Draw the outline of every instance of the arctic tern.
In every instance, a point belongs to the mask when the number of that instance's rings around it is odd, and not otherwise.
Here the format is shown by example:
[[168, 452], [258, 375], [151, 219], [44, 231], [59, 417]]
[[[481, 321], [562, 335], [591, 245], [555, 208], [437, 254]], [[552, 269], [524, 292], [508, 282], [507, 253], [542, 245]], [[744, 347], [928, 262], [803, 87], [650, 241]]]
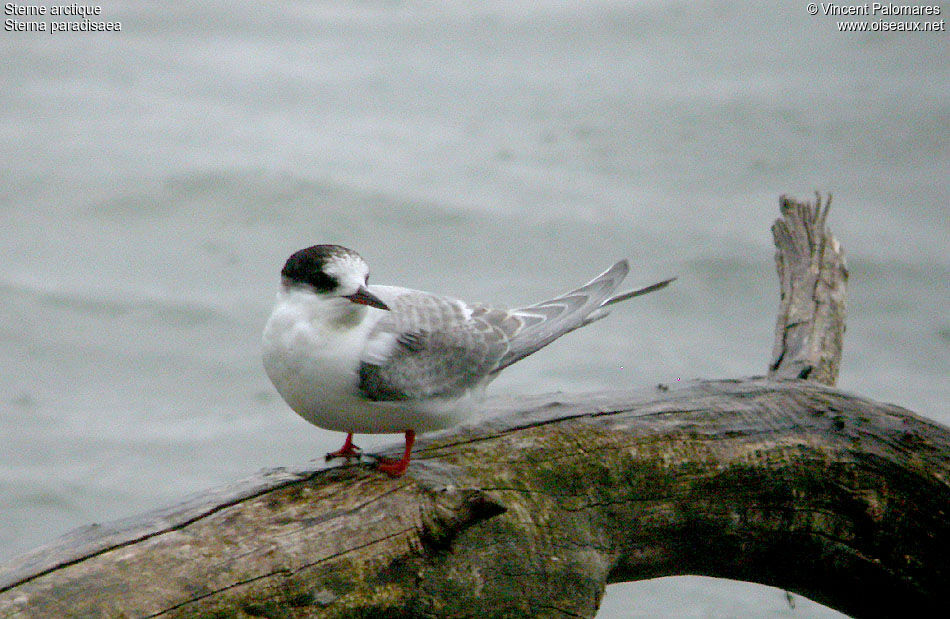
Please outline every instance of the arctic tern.
[[314, 426], [347, 433], [343, 447], [326, 458], [359, 456], [359, 450], [353, 443], [353, 433], [405, 433], [405, 451], [401, 460], [380, 459], [376, 468], [392, 476], [402, 475], [408, 467], [415, 433], [455, 426], [474, 413], [486, 385], [505, 368], [567, 333], [607, 316], [606, 306], [666, 287], [674, 278], [612, 297], [629, 270], [627, 260], [621, 260], [590, 282], [554, 299], [515, 309], [501, 309], [401, 287], [368, 284], [369, 266], [354, 250], [324, 243], [292, 253], [283, 267], [276, 303], [263, 331], [263, 364], [270, 379], [289, 407]]

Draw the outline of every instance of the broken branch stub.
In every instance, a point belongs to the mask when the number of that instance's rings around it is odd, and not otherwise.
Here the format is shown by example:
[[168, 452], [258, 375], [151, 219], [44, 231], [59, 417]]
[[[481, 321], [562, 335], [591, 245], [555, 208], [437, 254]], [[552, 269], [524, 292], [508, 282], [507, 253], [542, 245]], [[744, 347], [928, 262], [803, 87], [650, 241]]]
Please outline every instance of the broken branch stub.
[[840, 365], [846, 314], [845, 302], [848, 273], [843, 250], [825, 224], [831, 201], [830, 194], [823, 204], [820, 195], [816, 194], [815, 203], [800, 202], [782, 195], [780, 199], [781, 217], [771, 226], [776, 247], [775, 259], [780, 285], [780, 306], [776, 323], [774, 344], [768, 374], [770, 378], [795, 378], [806, 379], [832, 386], [836, 383]]

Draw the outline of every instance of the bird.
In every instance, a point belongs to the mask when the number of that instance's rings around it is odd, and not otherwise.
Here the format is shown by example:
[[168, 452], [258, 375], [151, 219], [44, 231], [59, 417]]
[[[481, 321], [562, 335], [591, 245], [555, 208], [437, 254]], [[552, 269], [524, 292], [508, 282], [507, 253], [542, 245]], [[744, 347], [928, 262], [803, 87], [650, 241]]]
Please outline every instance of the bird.
[[628, 260], [621, 260], [586, 284], [549, 300], [509, 310], [402, 287], [369, 284], [369, 265], [356, 251], [334, 244], [318, 244], [294, 252], [283, 265], [275, 304], [262, 333], [262, 357], [266, 374], [289, 407], [308, 422], [324, 429], [347, 433], [343, 447], [326, 455], [326, 459], [359, 457], [361, 450], [352, 443], [354, 434], [404, 433], [405, 445], [401, 460], [378, 458], [375, 468], [395, 478], [407, 470], [416, 433], [444, 429], [461, 423], [476, 411], [486, 386], [507, 367], [528, 356], [562, 336], [607, 316], [607, 306], [666, 287], [675, 277], [627, 293], [613, 295], [629, 271]]

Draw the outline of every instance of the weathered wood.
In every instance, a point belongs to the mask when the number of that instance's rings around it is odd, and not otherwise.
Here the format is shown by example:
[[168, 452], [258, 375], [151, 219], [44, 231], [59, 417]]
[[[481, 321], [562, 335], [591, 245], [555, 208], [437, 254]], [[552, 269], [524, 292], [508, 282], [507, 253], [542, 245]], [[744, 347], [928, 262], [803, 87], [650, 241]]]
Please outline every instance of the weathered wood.
[[838, 392], [807, 381], [758, 380], [700, 382], [676, 388], [494, 403], [492, 420], [423, 438], [406, 478], [392, 479], [361, 464], [268, 473], [233, 488], [151, 516], [138, 523], [86, 529], [39, 553], [5, 566], [0, 604], [1, 616], [468, 616], [593, 616], [606, 584], [676, 574], [703, 574], [777, 585], [854, 615], [913, 614], [946, 610], [945, 587], [950, 578], [950, 432], [903, 409]]
[[831, 196], [823, 203], [817, 193], [815, 203], [799, 202], [785, 196], [780, 197], [781, 219], [776, 220], [772, 228], [776, 251], [775, 259], [780, 283], [780, 307], [776, 323], [775, 338], [769, 372], [770, 378], [803, 378], [834, 386], [838, 376], [845, 328], [845, 303], [848, 274], [843, 251], [826, 225]]

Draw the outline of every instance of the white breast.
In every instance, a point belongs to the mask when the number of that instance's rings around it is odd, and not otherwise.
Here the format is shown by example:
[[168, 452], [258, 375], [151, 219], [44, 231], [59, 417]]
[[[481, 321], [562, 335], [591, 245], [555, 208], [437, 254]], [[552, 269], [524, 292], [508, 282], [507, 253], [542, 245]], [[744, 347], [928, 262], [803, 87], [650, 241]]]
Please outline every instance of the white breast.
[[335, 430], [334, 418], [339, 417], [341, 408], [351, 404], [357, 394], [359, 357], [368, 333], [378, 317], [373, 315], [381, 311], [350, 303], [347, 299], [323, 299], [310, 292], [292, 289], [279, 291], [273, 311], [265, 327], [263, 335], [263, 359], [265, 370], [278, 391], [292, 409], [312, 423]]
[[362, 398], [358, 388], [360, 360], [374, 352], [366, 349], [369, 333], [385, 311], [354, 304], [343, 298], [322, 298], [310, 292], [292, 289], [279, 291], [273, 311], [265, 326], [262, 340], [264, 368], [282, 397], [293, 410], [310, 423], [329, 430], [360, 433], [395, 433], [411, 429], [421, 432], [455, 425], [472, 413], [479, 398], [468, 397], [461, 401], [436, 399], [419, 401], [374, 402]]

